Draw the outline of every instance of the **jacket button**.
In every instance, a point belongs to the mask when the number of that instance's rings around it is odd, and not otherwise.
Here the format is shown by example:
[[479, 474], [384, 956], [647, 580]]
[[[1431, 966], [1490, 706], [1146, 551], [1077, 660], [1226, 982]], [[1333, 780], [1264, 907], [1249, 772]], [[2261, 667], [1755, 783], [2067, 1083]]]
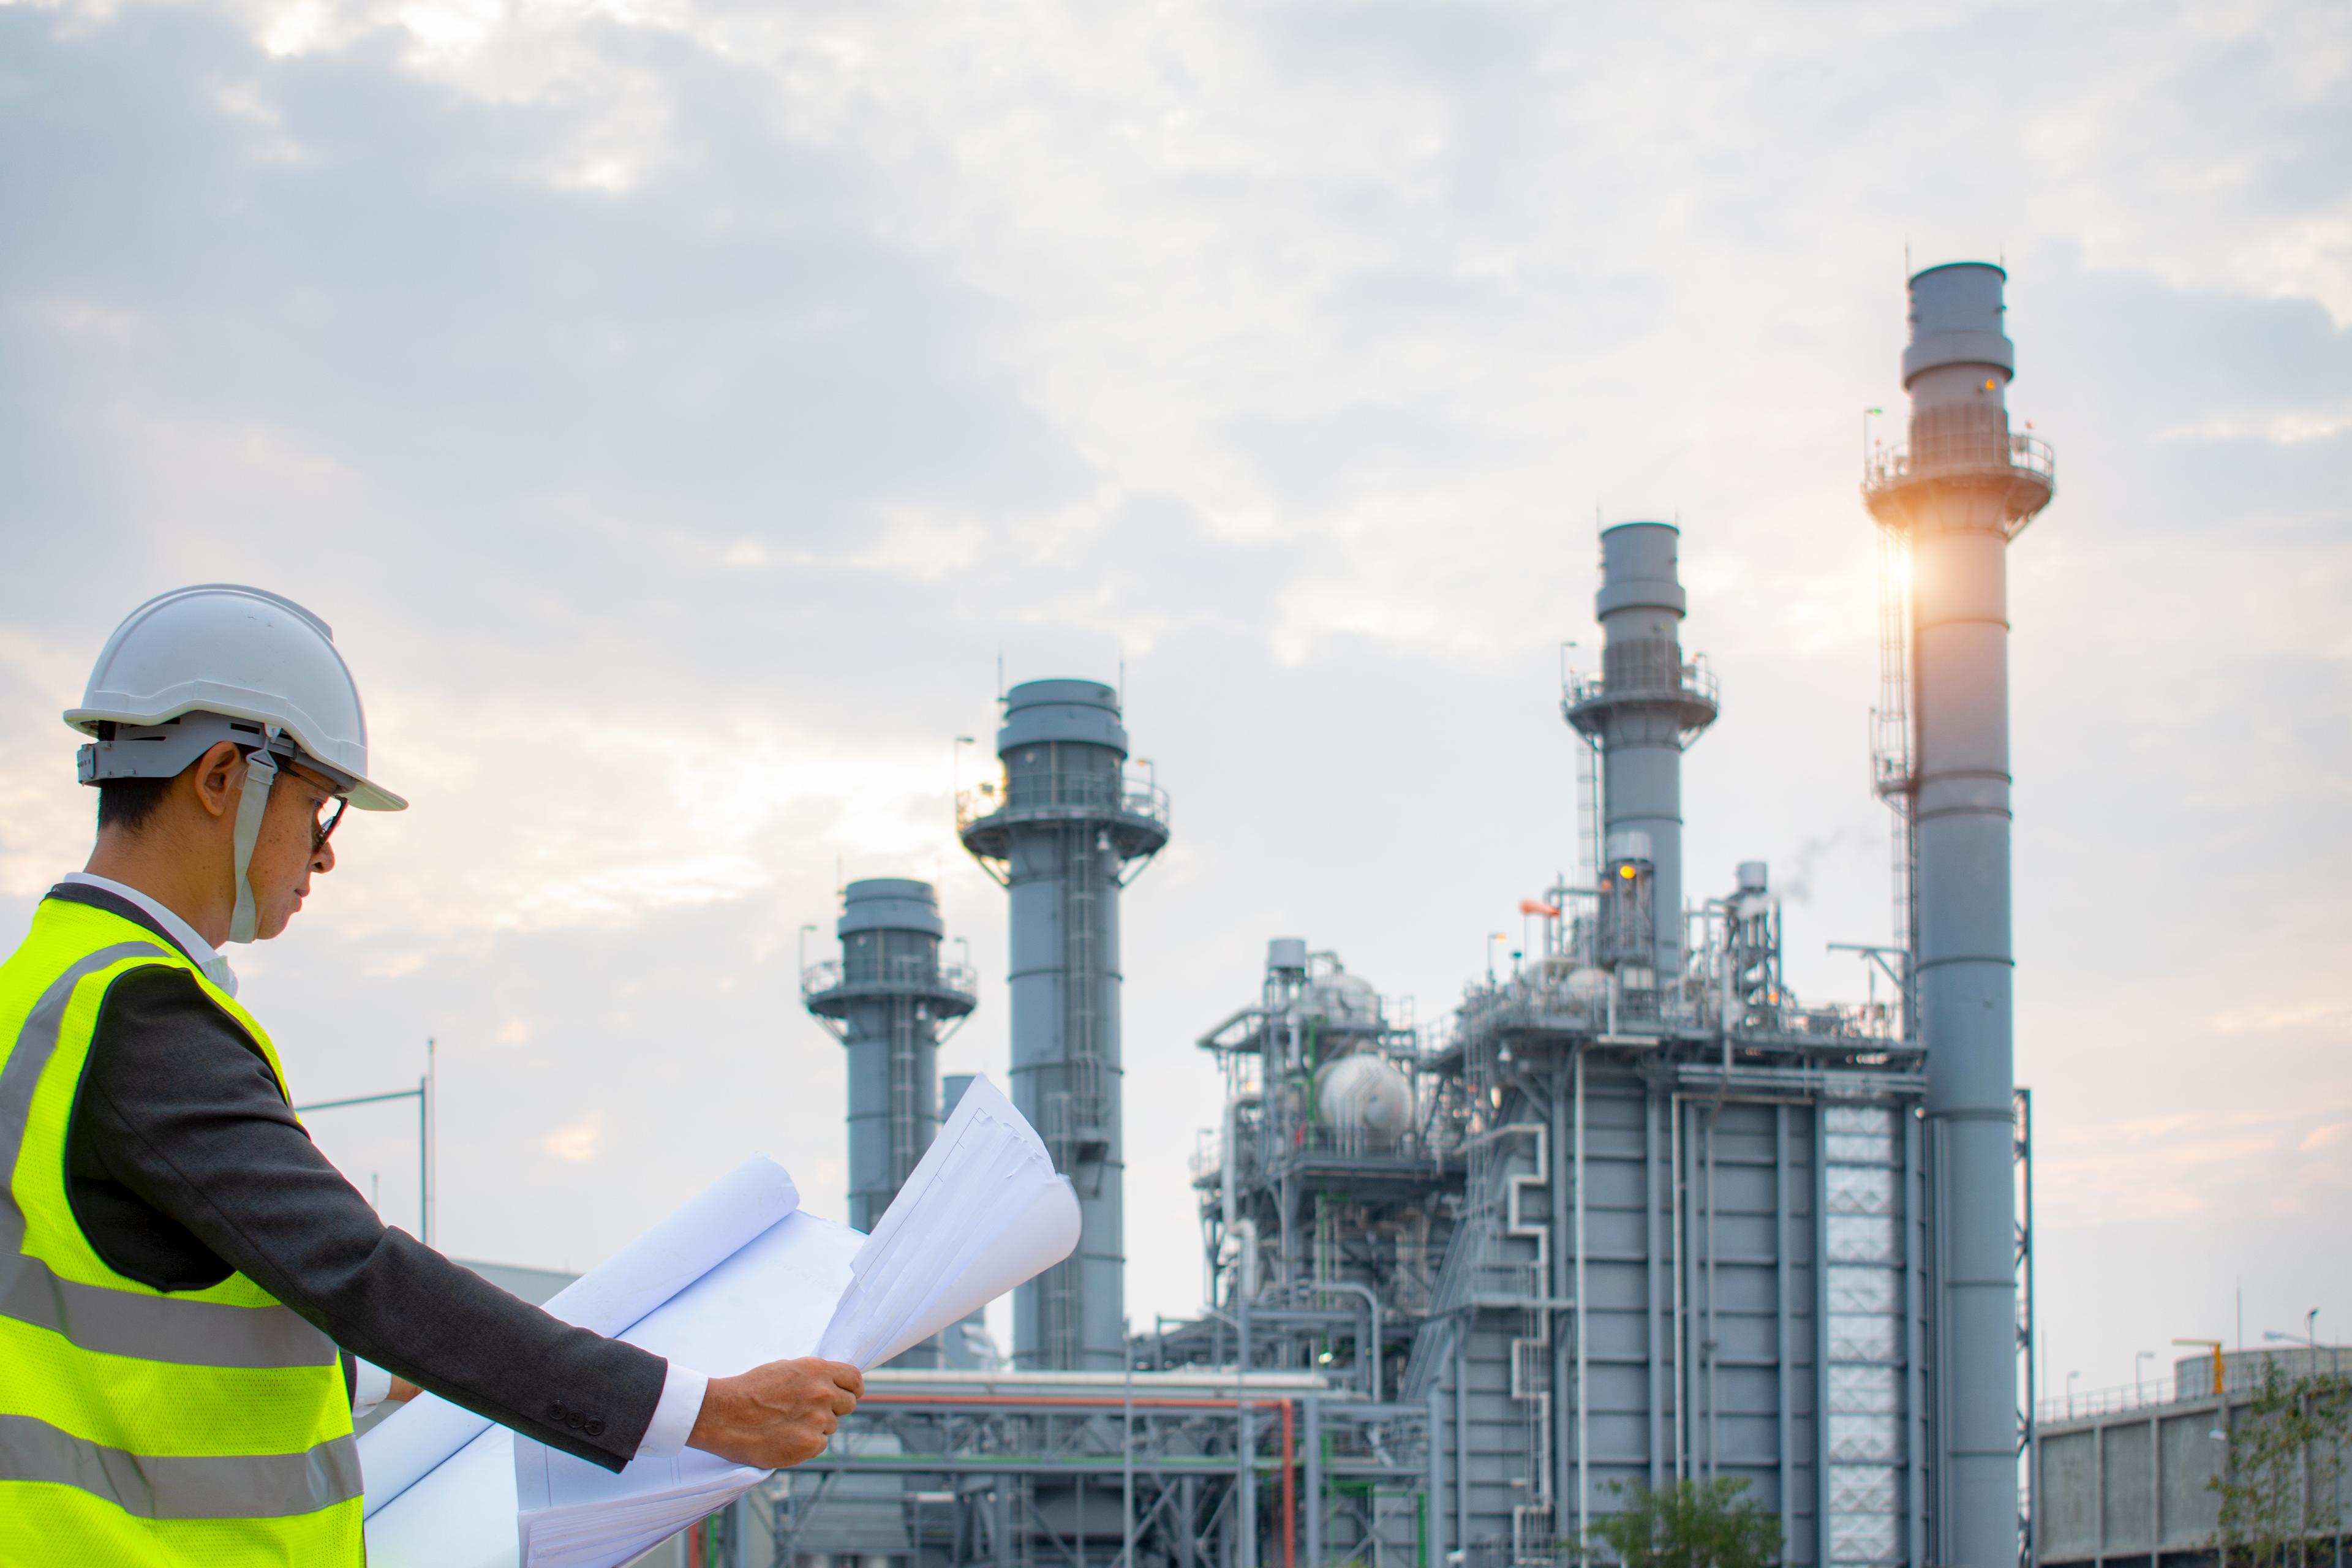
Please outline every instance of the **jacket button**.
[[551, 1403], [548, 1411], [549, 1419], [561, 1422], [565, 1416], [564, 1405], [559, 1401]]
[[586, 1419], [584, 1415], [576, 1410], [568, 1414], [566, 1417], [566, 1425], [572, 1429], [576, 1431], [583, 1428]]
[[605, 1432], [605, 1424], [600, 1420], [590, 1420], [584, 1428], [586, 1435], [593, 1437], [601, 1436]]

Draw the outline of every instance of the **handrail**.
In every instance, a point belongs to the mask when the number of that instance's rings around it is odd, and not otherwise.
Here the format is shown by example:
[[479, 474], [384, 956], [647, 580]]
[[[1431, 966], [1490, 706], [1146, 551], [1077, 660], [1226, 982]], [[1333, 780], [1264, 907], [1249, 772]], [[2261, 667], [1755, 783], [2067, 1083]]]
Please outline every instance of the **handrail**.
[[1932, 450], [1915, 455], [1909, 447], [1901, 446], [1878, 448], [1865, 467], [1864, 489], [1874, 490], [1887, 488], [1916, 477], [1937, 474], [2004, 469], [2029, 474], [2054, 484], [2054, 454], [2048, 442], [2038, 437], [2021, 432], [1980, 441], [1958, 440], [1937, 443]]
[[887, 972], [846, 979], [842, 960], [826, 960], [809, 965], [800, 977], [803, 1001], [836, 990], [911, 991], [952, 994], [977, 1001], [979, 985], [976, 971], [962, 964], [929, 963], [912, 956], [890, 960]]
[[957, 793], [956, 818], [959, 833], [979, 820], [1007, 811], [1105, 812], [1148, 820], [1165, 827], [1169, 820], [1169, 796], [1164, 787], [1148, 780], [1087, 773], [1053, 773], [985, 783]]
[[2197, 1384], [2193, 1392], [2183, 1393], [2180, 1387], [2181, 1371], [2136, 1383], [2042, 1398], [2036, 1402], [2037, 1417], [2042, 1423], [2063, 1422], [2171, 1405], [2186, 1405], [2252, 1395], [2262, 1391], [2264, 1364], [2256, 1361], [2229, 1367], [2221, 1394], [2211, 1391], [2209, 1373], [2210, 1358], [2200, 1356], [2195, 1359], [2194, 1370], [2187, 1374]]
[[1668, 695], [1720, 708], [1719, 681], [1703, 655], [1694, 655], [1686, 661], [1678, 658], [1673, 639], [1662, 637], [1619, 644], [1606, 652], [1603, 670], [1597, 672], [1570, 672], [1564, 685], [1565, 706], [1572, 710], [1603, 698]]

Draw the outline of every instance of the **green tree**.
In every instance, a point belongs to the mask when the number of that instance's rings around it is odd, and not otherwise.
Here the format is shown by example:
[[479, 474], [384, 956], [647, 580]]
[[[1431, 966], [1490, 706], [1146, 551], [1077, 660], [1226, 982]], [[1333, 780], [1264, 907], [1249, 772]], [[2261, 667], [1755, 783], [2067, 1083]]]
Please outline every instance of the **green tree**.
[[1738, 1495], [1748, 1484], [1743, 1478], [1719, 1478], [1706, 1483], [1685, 1480], [1657, 1490], [1612, 1483], [1611, 1489], [1628, 1499], [1622, 1510], [1591, 1524], [1587, 1532], [1591, 1541], [1611, 1552], [1627, 1568], [1761, 1568], [1780, 1548], [1780, 1525], [1776, 1515]]
[[2352, 1379], [2331, 1373], [2288, 1378], [2274, 1359], [2265, 1363], [2261, 1385], [2229, 1436], [2224, 1468], [2207, 1484], [2221, 1498], [2213, 1544], [2227, 1568], [2289, 1568], [2332, 1560], [2333, 1550], [2315, 1561], [2311, 1549], [2318, 1542], [2331, 1542], [2344, 1526], [2337, 1502], [2343, 1474]]

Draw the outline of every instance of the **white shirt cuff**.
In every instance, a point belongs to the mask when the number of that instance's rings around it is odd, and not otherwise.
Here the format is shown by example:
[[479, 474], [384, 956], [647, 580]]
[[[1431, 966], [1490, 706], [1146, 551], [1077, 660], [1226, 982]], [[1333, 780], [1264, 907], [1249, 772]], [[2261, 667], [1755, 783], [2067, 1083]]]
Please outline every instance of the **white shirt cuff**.
[[685, 1447], [701, 1410], [709, 1379], [703, 1374], [673, 1363], [669, 1364], [661, 1397], [636, 1450], [636, 1458], [660, 1458], [674, 1457]]
[[389, 1372], [362, 1359], [354, 1357], [355, 1375], [351, 1415], [354, 1422], [367, 1415], [391, 1396], [393, 1377]]

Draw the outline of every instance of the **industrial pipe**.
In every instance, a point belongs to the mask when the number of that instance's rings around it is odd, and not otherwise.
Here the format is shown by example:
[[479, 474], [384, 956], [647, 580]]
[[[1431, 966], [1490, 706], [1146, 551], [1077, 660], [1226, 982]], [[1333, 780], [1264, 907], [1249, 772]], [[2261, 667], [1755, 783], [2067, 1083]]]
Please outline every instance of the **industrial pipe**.
[[1308, 1287], [1314, 1292], [1342, 1291], [1357, 1294], [1369, 1304], [1370, 1329], [1369, 1399], [1376, 1405], [1381, 1401], [1381, 1310], [1378, 1297], [1369, 1287], [1351, 1281], [1320, 1281]]

